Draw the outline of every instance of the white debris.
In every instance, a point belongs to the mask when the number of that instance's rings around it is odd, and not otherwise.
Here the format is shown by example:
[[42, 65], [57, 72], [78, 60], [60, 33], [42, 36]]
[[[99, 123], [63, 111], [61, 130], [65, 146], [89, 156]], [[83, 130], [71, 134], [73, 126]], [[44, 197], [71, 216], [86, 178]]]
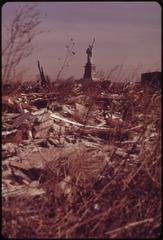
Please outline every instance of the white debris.
[[125, 157], [129, 154], [125, 152], [124, 151], [124, 150], [120, 148], [117, 148], [116, 152], [115, 152], [118, 156]]
[[10, 131], [2, 131], [2, 136], [6, 136], [11, 134], [17, 132], [17, 129], [14, 129]]
[[99, 210], [100, 210], [99, 204], [94, 204], [94, 209], [98, 211]]

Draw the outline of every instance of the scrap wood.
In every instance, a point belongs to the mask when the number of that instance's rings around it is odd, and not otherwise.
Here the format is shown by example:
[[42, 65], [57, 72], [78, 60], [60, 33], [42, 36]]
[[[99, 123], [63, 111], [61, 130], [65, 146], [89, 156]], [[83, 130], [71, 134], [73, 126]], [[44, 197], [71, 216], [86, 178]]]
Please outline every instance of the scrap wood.
[[14, 98], [15, 97], [6, 96], [2, 96], [2, 107], [7, 107], [19, 112], [22, 112], [22, 108], [21, 103]]
[[113, 94], [107, 95], [103, 94], [103, 95], [97, 97], [97, 100], [107, 101], [110, 102], [114, 100], [124, 100], [125, 98], [121, 95], [117, 94]]
[[[10, 162], [10, 166], [13, 167], [18, 168], [24, 170], [29, 170], [34, 168], [37, 169], [43, 169], [44, 166], [42, 162], [41, 158], [38, 153], [36, 153], [34, 154], [33, 152], [32, 156], [30, 155], [28, 160], [28, 156], [27, 157], [26, 156], [27, 160], [24, 160], [23, 158], [23, 162], [16, 162], [14, 161]], [[37, 154], [39, 157], [40, 161], [37, 160], [39, 159], [37, 159], [36, 163], [34, 159], [34, 161], [30, 161], [30, 158], [34, 157]]]
[[115, 152], [116, 155], [123, 157], [127, 157], [128, 155], [128, 153], [124, 151], [125, 150], [121, 148], [117, 148]]
[[44, 130], [53, 126], [53, 122], [50, 118], [50, 120], [43, 122], [42, 122], [38, 125], [34, 126], [34, 128], [36, 131], [40, 131]]
[[45, 193], [45, 192], [42, 188], [38, 188], [38, 186], [33, 186], [32, 183], [31, 184], [23, 186], [19, 185], [21, 186], [15, 186], [11, 185], [10, 189], [5, 189], [7, 188], [2, 189], [2, 193], [3, 197], [10, 196], [19, 196], [17, 197], [24, 196], [35, 196], [39, 195], [39, 196]]
[[[56, 114], [53, 113], [49, 116], [52, 118], [58, 119], [67, 123], [69, 123], [73, 125], [75, 125], [79, 127], [84, 127], [86, 130], [87, 128], [94, 129], [99, 129], [100, 132], [100, 130], [103, 131], [116, 131], [112, 128], [109, 128], [97, 126], [86, 125], [70, 120], [67, 119]], [[126, 132], [126, 130], [123, 131]]]
[[17, 145], [13, 143], [5, 143], [7, 144], [3, 144], [2, 147], [2, 151], [5, 151], [9, 153], [16, 153], [17, 149]]
[[2, 126], [2, 130], [4, 130], [9, 129], [7, 130], [12, 129], [12, 125], [8, 123], [4, 123], [3, 121]]
[[56, 114], [53, 113], [49, 116], [53, 119], [54, 118], [65, 122], [68, 123], [81, 127], [85, 126], [84, 125], [80, 123], [73, 121], [67, 119], [60, 116]]
[[7, 95], [6, 96], [2, 96], [2, 104], [6, 105], [10, 107], [12, 107], [14, 105], [15, 99], [15, 98]]
[[23, 112], [24, 107], [26, 109], [27, 109], [31, 110], [31, 106], [29, 104], [21, 102], [14, 97], [8, 96], [2, 96], [2, 106], [5, 107], [7, 106], [8, 107], [14, 110], [19, 112]]
[[51, 112], [49, 111], [45, 108], [42, 109], [31, 113], [33, 116], [37, 116], [37, 117], [41, 115], [44, 115], [46, 113]]
[[[13, 148], [13, 154], [8, 149], [2, 152], [8, 157], [2, 160], [2, 192], [4, 197], [13, 197], [13, 201], [11, 206], [7, 204], [7, 209], [12, 206], [15, 210], [15, 195], [20, 205], [16, 206], [18, 214], [23, 221], [23, 213], [21, 216], [21, 206], [26, 206], [26, 202], [22, 205], [18, 198], [23, 196], [23, 201], [31, 195], [34, 196], [38, 194], [39, 198], [33, 198], [31, 203], [46, 210], [46, 220], [44, 215], [32, 216], [27, 217], [27, 221], [33, 218], [35, 219], [43, 216], [42, 221], [49, 223], [49, 221], [56, 223], [57, 230], [49, 231], [49, 235], [58, 236], [65, 235], [69, 237], [74, 236], [85, 237], [85, 224], [89, 223], [94, 224], [93, 228], [86, 229], [86, 236], [101, 235], [112, 237], [117, 237], [124, 234], [130, 235], [134, 234], [137, 238], [142, 232], [142, 227], [145, 227], [145, 232], [151, 226], [149, 233], [156, 230], [152, 223], [149, 219], [133, 219], [136, 213], [136, 209], [133, 205], [133, 201], [128, 201], [128, 195], [124, 196], [125, 193], [130, 194], [130, 188], [134, 190], [134, 200], [138, 206], [145, 201], [152, 199], [154, 193], [157, 203], [159, 200], [159, 190], [155, 187], [160, 185], [155, 176], [159, 170], [159, 159], [158, 153], [151, 161], [148, 155], [153, 156], [158, 133], [160, 129], [159, 112], [155, 107], [149, 111], [145, 111], [145, 104], [143, 105], [141, 100], [135, 103], [134, 89], [130, 100], [125, 94], [119, 86], [111, 91], [120, 94], [112, 95], [110, 89], [104, 89], [104, 94], [99, 102], [94, 96], [91, 89], [89, 93], [73, 88], [72, 95], [70, 92], [64, 93], [64, 87], [61, 86], [61, 91], [57, 89], [54, 83], [54, 88], [48, 89], [54, 93], [31, 93], [34, 89], [26, 96], [31, 105], [38, 101], [47, 101], [47, 106], [40, 111], [37, 110], [30, 113], [17, 113], [8, 114], [3, 111], [3, 145], [7, 140], [15, 144], [16, 135], [19, 135], [20, 143], [16, 148], [16, 154]], [[147, 176], [153, 183], [151, 194], [142, 200], [142, 195], [136, 194], [140, 189], [144, 190], [141, 175], [146, 179]], [[115, 225], [116, 220], [119, 215], [117, 211], [120, 207], [126, 206], [126, 209], [130, 209], [130, 204], [134, 207], [126, 214], [129, 218], [124, 222], [126, 211], [122, 215], [121, 221]], [[93, 101], [94, 107], [86, 119], [86, 123], [82, 122], [82, 113], [86, 112]], [[32, 139], [24, 140], [25, 133], [29, 131], [24, 123], [28, 121], [32, 132]], [[69, 204], [66, 199], [59, 198], [60, 192], [67, 193], [72, 193], [71, 201]], [[51, 199], [53, 202], [56, 222], [49, 218], [49, 211], [51, 215]], [[154, 126], [149, 128], [149, 131], [144, 134], [148, 120], [152, 122]], [[131, 118], [127, 117], [129, 107], [132, 106], [133, 114]], [[140, 165], [144, 156], [148, 157], [147, 165]], [[105, 229], [108, 218], [108, 214], [112, 220], [109, 224], [109, 229]], [[61, 187], [62, 191], [55, 190], [55, 185]], [[118, 195], [117, 203], [120, 200], [119, 206], [116, 206], [115, 199]], [[126, 101], [122, 100], [117, 96], [122, 96], [126, 97]], [[140, 173], [140, 185], [139, 182], [139, 174], [132, 180], [136, 173]], [[157, 204], [152, 211], [159, 211]], [[45, 190], [45, 197], [41, 196], [44, 192], [41, 187], [42, 185]], [[14, 235], [18, 234], [19, 228], [17, 232], [13, 227]], [[8, 223], [8, 215], [6, 215], [4, 220]], [[127, 101], [126, 112], [124, 110], [124, 105]], [[144, 172], [145, 168], [149, 168], [149, 172]], [[8, 233], [8, 224], [4, 230]], [[153, 206], [152, 200], [148, 210]], [[37, 140], [33, 137], [40, 135]], [[45, 228], [49, 229], [49, 226], [45, 224]], [[6, 208], [5, 201], [2, 207]], [[110, 210], [106, 213], [109, 204]], [[156, 129], [156, 121], [158, 121], [158, 125]], [[46, 129], [50, 129], [47, 135]], [[11, 108], [10, 111], [14, 112], [15, 110]], [[110, 117], [107, 124], [107, 117]], [[138, 116], [141, 112], [143, 116]], [[62, 212], [65, 216], [63, 220]], [[68, 229], [69, 225], [74, 225]], [[82, 226], [84, 231], [80, 231]], [[20, 102], [23, 100], [21, 96]], [[122, 122], [122, 114], [124, 118]], [[65, 218], [67, 222], [65, 226]], [[39, 230], [37, 235], [39, 238]], [[33, 130], [36, 131], [36, 136]], [[71, 215], [74, 215], [73, 220]], [[64, 115], [66, 111], [67, 116]], [[53, 195], [55, 199], [51, 198]], [[86, 110], [82, 107], [85, 106]], [[14, 171], [15, 179], [13, 176]], [[36, 229], [30, 228], [35, 231]]]
[[15, 180], [19, 182], [22, 182], [24, 180], [28, 182], [31, 182], [31, 180], [28, 175], [24, 173], [21, 169], [16, 169], [15, 167], [14, 171], [12, 168], [10, 176], [11, 174], [12, 178], [13, 176]]
[[[25, 164], [16, 162], [12, 163], [11, 161], [10, 166], [12, 170], [13, 176], [18, 177], [16, 176], [20, 177], [19, 176], [22, 178], [25, 174], [28, 178], [25, 178], [26, 180], [31, 181], [38, 180], [42, 172], [43, 174], [44, 170], [39, 167], [33, 167], [28, 164]], [[23, 175], [21, 174], [19, 174], [21, 170], [22, 174], [23, 173]], [[16, 171], [14, 170], [15, 168], [16, 170]]]
[[25, 163], [16, 162], [12, 161], [14, 162], [10, 162], [10, 166], [13, 167], [25, 170], [28, 170], [32, 168], [32, 165]]
[[40, 139], [45, 138], [43, 139], [47, 138], [48, 134], [49, 136], [49, 130], [51, 129], [52, 125], [53, 124], [48, 124], [50, 125], [40, 128], [42, 129], [36, 128], [34, 126], [32, 133], [32, 137], [35, 139], [42, 138]]
[[111, 137], [124, 138], [128, 138], [128, 135], [125, 130], [120, 129], [118, 130], [117, 128], [117, 130], [113, 128], [98, 128], [92, 127], [94, 128], [84, 128], [79, 130], [80, 134], [87, 134], [96, 135], [100, 137], [105, 137], [103, 138], [108, 137], [106, 138]]
[[11, 120], [21, 115], [19, 114], [21, 113], [3, 113], [2, 120], [7, 121], [7, 120]]
[[17, 129], [14, 129], [10, 131], [2, 131], [2, 136], [7, 136], [17, 132]]
[[31, 113], [29, 112], [25, 112], [23, 113], [16, 118], [13, 124], [13, 127], [16, 128], [17, 128], [22, 125], [25, 121], [30, 119], [31, 115]]

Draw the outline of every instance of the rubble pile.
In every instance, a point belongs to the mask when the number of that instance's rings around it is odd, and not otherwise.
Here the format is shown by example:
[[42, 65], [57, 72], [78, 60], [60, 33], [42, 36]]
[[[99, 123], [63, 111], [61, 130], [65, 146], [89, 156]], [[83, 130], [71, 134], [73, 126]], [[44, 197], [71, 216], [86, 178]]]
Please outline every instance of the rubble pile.
[[[10, 237], [96, 237], [138, 237], [146, 236], [147, 232], [150, 237], [159, 237], [160, 205], [160, 185], [161, 177], [160, 168], [161, 150], [160, 141], [161, 122], [160, 118], [161, 110], [161, 97], [160, 90], [143, 89], [135, 84], [125, 84], [120, 88], [112, 83], [104, 88], [102, 83], [95, 83], [89, 87], [84, 87], [79, 81], [73, 82], [56, 83], [52, 89], [35, 91], [31, 88], [14, 96], [2, 95], [2, 192], [4, 209], [3, 226], [5, 236]], [[135, 232], [122, 228], [129, 222], [138, 222], [145, 219], [144, 232], [135, 227]], [[12, 209], [9, 223], [7, 219], [8, 213], [6, 209], [9, 204]], [[18, 227], [17, 231], [13, 229], [16, 224], [26, 226], [26, 231]], [[153, 202], [148, 209], [149, 197]], [[36, 225], [42, 217], [42, 225]], [[33, 227], [29, 224], [33, 221]], [[10, 231], [6, 230], [10, 225]], [[113, 230], [123, 227], [116, 231]]]

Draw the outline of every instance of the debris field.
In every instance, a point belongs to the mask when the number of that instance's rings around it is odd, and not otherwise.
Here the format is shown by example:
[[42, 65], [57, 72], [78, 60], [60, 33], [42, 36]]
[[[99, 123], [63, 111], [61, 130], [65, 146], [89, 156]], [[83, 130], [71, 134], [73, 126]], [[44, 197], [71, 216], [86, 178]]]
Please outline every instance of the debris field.
[[161, 231], [161, 106], [161, 94], [159, 88], [145, 87], [135, 83], [110, 83], [106, 81], [86, 84], [73, 80], [57, 82], [48, 88], [24, 87], [19, 87], [18, 91], [2, 94], [2, 232], [5, 237], [12, 238], [83, 238], [95, 237], [118, 238], [155, 238], [159, 236]]

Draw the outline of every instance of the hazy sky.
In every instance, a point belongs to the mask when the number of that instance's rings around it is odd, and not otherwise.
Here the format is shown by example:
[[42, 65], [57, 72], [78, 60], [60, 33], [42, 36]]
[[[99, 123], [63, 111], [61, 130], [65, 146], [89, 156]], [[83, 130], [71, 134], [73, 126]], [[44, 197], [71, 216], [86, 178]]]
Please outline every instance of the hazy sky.
[[[138, 67], [138, 71], [160, 70], [161, 60], [161, 6], [156, 2], [38, 2], [38, 6], [43, 17], [40, 29], [46, 32], [37, 37], [34, 42], [36, 49], [26, 63], [29, 68], [29, 72], [33, 73], [34, 78], [38, 74], [37, 61], [39, 59], [46, 73], [53, 79], [56, 75], [63, 60], [66, 52], [65, 46], [72, 37], [75, 42], [75, 54], [71, 60], [63, 75], [69, 77], [73, 75], [77, 78], [83, 77], [84, 66], [86, 62], [86, 49], [95, 36], [94, 54], [94, 62], [98, 70], [110, 71], [115, 66], [119, 64], [124, 64], [124, 68], [129, 69]], [[7, 2], [2, 8], [2, 25], [7, 24], [15, 13], [15, 9], [20, 3]], [[2, 39], [4, 32], [2, 29]]]

